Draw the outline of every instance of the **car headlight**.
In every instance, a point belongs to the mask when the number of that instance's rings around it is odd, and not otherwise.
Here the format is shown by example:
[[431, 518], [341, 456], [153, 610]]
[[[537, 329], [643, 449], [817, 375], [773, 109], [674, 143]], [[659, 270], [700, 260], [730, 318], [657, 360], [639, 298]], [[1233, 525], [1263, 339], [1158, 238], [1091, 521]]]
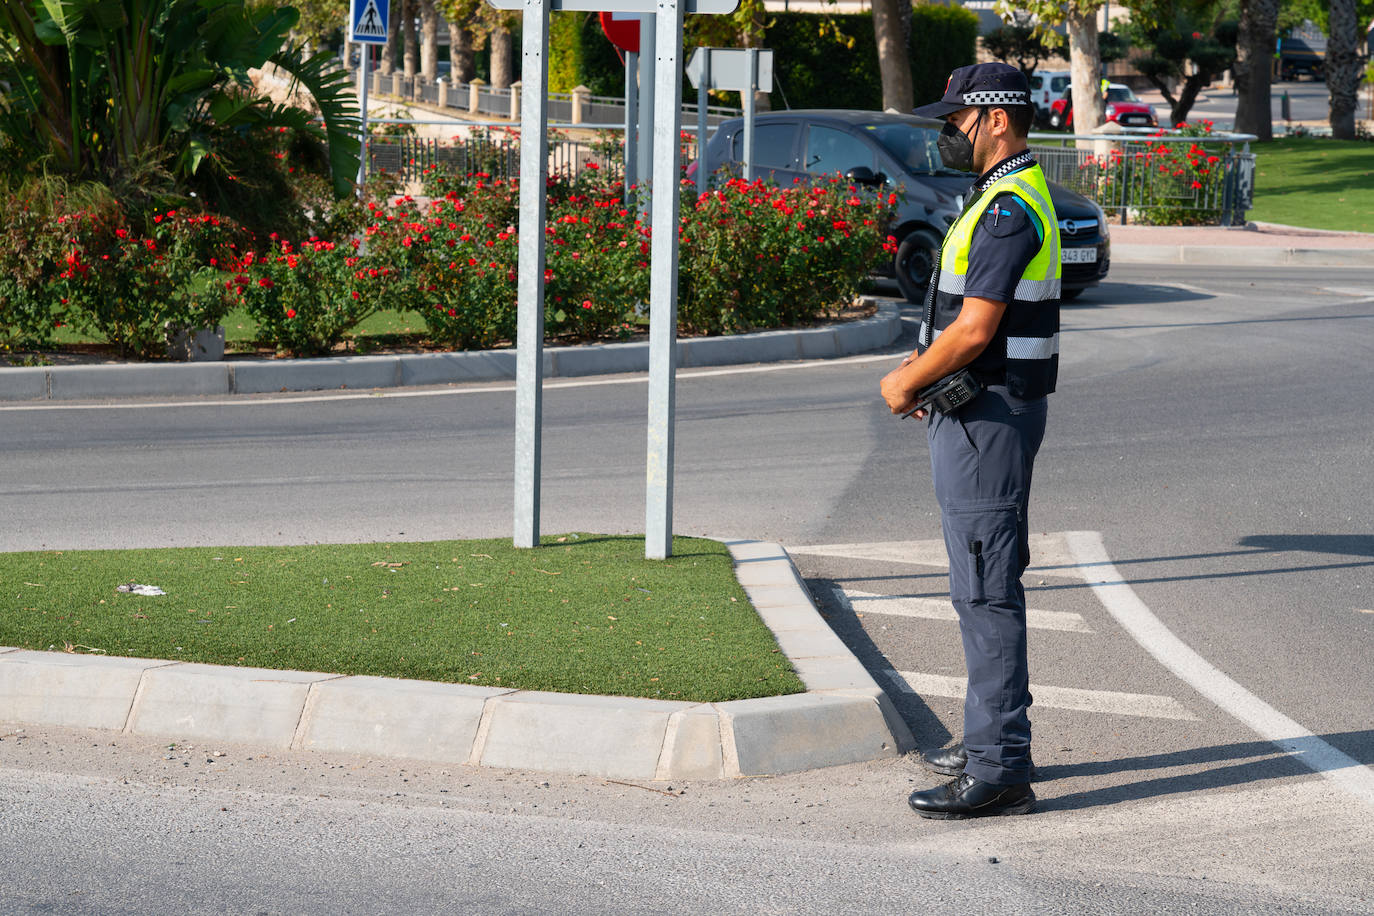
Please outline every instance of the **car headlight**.
[[1093, 201], [1093, 206], [1096, 211], [1098, 218], [1098, 224], [1103, 238], [1109, 241], [1109, 227], [1107, 218], [1105, 212], [1102, 207]]
[[1106, 106], [1105, 115], [1108, 119], [1115, 118], [1117, 114], [1116, 105], [1110, 104]]

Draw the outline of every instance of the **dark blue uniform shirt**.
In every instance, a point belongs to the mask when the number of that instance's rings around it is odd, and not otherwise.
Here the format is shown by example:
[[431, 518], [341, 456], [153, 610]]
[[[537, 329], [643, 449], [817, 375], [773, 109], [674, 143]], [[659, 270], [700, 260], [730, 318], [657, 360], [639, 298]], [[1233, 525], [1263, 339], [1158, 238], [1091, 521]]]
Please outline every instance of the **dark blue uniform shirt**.
[[[1004, 193], [983, 205], [983, 211], [973, 232], [964, 292], [964, 297], [977, 297], [1007, 303], [1013, 299], [1015, 290], [1027, 266], [1040, 249], [1045, 231], [1038, 216], [1014, 194]], [[1016, 154], [1000, 162], [980, 178], [969, 192], [976, 195], [988, 186], [995, 175], [1013, 173], [1018, 169], [1004, 170], [1003, 166], [1021, 158], [1024, 154]]]

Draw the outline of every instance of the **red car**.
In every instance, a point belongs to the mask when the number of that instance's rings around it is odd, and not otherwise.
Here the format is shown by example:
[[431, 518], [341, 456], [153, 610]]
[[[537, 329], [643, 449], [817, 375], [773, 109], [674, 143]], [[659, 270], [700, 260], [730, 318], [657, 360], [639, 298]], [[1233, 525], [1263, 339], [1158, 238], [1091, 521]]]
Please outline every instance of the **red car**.
[[[1150, 105], [1140, 100], [1127, 85], [1113, 83], [1108, 85], [1105, 94], [1105, 116], [1107, 121], [1113, 121], [1127, 127], [1157, 127], [1158, 123]], [[1052, 102], [1049, 122], [1052, 128], [1070, 130], [1073, 125], [1073, 107], [1070, 87], [1065, 89], [1060, 98]]]

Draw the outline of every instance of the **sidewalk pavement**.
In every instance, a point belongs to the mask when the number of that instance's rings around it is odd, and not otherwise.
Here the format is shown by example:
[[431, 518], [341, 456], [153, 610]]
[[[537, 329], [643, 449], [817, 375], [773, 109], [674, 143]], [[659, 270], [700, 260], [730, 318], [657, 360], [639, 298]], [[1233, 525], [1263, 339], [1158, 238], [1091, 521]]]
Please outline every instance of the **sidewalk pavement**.
[[1160, 227], [1129, 225], [1110, 226], [1113, 260], [1120, 263], [1183, 264], [1229, 266], [1374, 267], [1374, 233], [1333, 232], [1267, 223], [1251, 223], [1243, 227]]
[[640, 780], [700, 780], [772, 775], [896, 756], [913, 748], [912, 735], [888, 696], [819, 614], [787, 552], [776, 543], [728, 540], [739, 581], [808, 689], [800, 694], [716, 703], [697, 703], [528, 691], [420, 681], [32, 651], [0, 647], [0, 722], [111, 730], [170, 739], [231, 742]]

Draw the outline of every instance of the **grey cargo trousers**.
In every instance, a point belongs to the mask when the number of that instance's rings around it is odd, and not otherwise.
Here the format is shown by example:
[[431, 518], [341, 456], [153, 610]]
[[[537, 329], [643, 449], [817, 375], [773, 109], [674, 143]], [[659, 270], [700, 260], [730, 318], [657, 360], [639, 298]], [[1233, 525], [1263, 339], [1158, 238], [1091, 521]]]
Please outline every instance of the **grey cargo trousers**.
[[1044, 435], [1047, 413], [1047, 399], [1023, 400], [1013, 397], [1004, 386], [991, 386], [954, 416], [933, 413], [928, 428], [933, 478], [950, 566], [950, 596], [958, 615], [968, 674], [963, 741], [969, 757], [965, 772], [979, 780], [1008, 785], [1030, 781], [1030, 726], [1025, 593], [1020, 579], [1029, 562], [1027, 511], [1034, 461]]

